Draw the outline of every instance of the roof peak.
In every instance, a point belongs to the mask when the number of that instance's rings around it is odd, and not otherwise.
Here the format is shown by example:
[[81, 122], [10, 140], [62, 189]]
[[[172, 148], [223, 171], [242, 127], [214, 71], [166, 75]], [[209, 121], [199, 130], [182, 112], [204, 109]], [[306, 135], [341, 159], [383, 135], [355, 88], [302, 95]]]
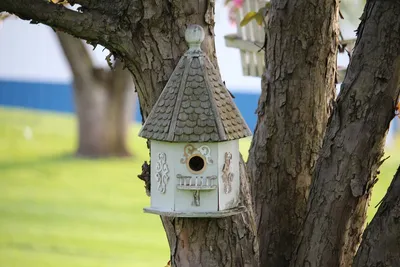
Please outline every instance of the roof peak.
[[193, 24], [188, 26], [185, 32], [185, 39], [188, 44], [189, 48], [189, 50], [201, 50], [200, 46], [203, 41], [205, 37], [205, 34], [203, 28], [199, 25]]
[[189, 50], [182, 56], [170, 78], [148, 117], [139, 134], [142, 137], [155, 140], [174, 142], [218, 142], [238, 139], [251, 135], [251, 132], [235, 104], [230, 94], [221, 79], [220, 74], [205, 54], [200, 48], [201, 43], [204, 39], [204, 32], [201, 26], [197, 25], [190, 25], [185, 33], [185, 38], [189, 46]]

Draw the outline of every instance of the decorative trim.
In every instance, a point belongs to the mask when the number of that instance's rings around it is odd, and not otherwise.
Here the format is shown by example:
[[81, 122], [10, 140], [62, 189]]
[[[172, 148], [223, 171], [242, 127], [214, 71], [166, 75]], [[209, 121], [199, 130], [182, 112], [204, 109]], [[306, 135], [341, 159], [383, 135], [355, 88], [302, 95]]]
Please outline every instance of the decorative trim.
[[193, 192], [193, 199], [192, 206], [200, 206], [200, 192], [197, 190]]
[[205, 176], [185, 176], [177, 173], [176, 177], [179, 181], [178, 182], [177, 189], [186, 190], [213, 190], [217, 188], [217, 183], [216, 185], [217, 176], [215, 175], [209, 176], [203, 177]]
[[[213, 164], [213, 161], [211, 157], [211, 150], [209, 146], [203, 145], [198, 148], [191, 144], [187, 144], [184, 148], [184, 152], [183, 156], [180, 161], [183, 164], [188, 164], [188, 162], [192, 156], [193, 155], [200, 155], [204, 157], [206, 161], [207, 164]], [[205, 166], [204, 169], [206, 166], [205, 164]]]
[[186, 164], [188, 162], [189, 156], [197, 149], [191, 144], [187, 144], [186, 146], [185, 144], [184, 150], [184, 154], [180, 161], [182, 164]]
[[168, 166], [166, 162], [166, 153], [160, 152], [158, 154], [158, 160], [156, 164], [156, 175], [155, 175], [158, 186], [157, 187], [158, 191], [162, 193], [163, 195], [166, 191], [166, 186], [169, 180], [169, 176], [168, 175], [169, 171]]
[[198, 151], [205, 157], [208, 164], [212, 164], [213, 162], [212, 158], [211, 157], [211, 150], [208, 146], [204, 145], [200, 146], [197, 150]]
[[[223, 125], [221, 116], [215, 116], [215, 121], [216, 123], [219, 136], [220, 139], [225, 140], [229, 139], [226, 134], [224, 125]], [[211, 98], [211, 100], [213, 103], [213, 105], [211, 105], [211, 109], [214, 115], [215, 114], [219, 114], [219, 112], [217, 108], [217, 104], [215, 100], [212, 96], [213, 96], [212, 90], [209, 83], [205, 83], [206, 88], [208, 93]], [[204, 78], [206, 81], [211, 79], [208, 76], [207, 70], [204, 61], [206, 59], [213, 68], [214, 66], [208, 58], [199, 57], [200, 64], [203, 72], [204, 74]], [[227, 90], [226, 88], [223, 89]]]
[[187, 75], [190, 69], [191, 63], [193, 58], [191, 57], [182, 57], [186, 62], [187, 60], [186, 65], [183, 74], [183, 78], [181, 81], [174, 108], [169, 131], [167, 138], [168, 141], [173, 141], [174, 137], [177, 120], [179, 114], [179, 110], [180, 110], [183, 97], [184, 89], [188, 75]]
[[231, 163], [232, 155], [230, 152], [226, 152], [225, 155], [225, 162], [222, 171], [222, 179], [224, 186], [224, 192], [225, 194], [229, 194], [232, 190], [232, 183], [234, 175], [231, 170]]

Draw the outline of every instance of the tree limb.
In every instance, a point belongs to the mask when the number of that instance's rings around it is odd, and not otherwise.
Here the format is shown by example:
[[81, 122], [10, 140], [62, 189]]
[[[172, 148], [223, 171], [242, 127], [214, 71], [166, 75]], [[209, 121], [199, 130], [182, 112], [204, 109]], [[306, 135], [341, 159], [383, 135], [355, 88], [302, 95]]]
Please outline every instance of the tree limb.
[[400, 225], [399, 221], [400, 215], [400, 165], [399, 167], [383, 200], [383, 201], [371, 223], [367, 228], [363, 235], [363, 239], [352, 267], [392, 266], [400, 266]]
[[82, 40], [76, 38], [68, 34], [58, 31], [57, 30], [56, 34], [66, 57], [68, 61], [75, 80], [79, 78], [83, 82], [88, 79], [90, 80], [93, 73], [93, 64], [89, 54]]
[[260, 245], [260, 266], [272, 266], [287, 267], [291, 259], [291, 255], [296, 246], [294, 241], [302, 228], [303, 221], [306, 215], [308, 193], [314, 166], [320, 149], [334, 96], [338, 40], [336, 27], [339, 2], [328, 0], [309, 1], [305, 0], [289, 0], [287, 1], [273, 1], [268, 14], [268, 29], [266, 33], [266, 51], [265, 55], [266, 71], [262, 78], [262, 90], [257, 109], [258, 120], [249, 154], [247, 168], [251, 180], [252, 192]]
[[112, 90], [125, 90], [127, 86], [134, 86], [133, 83], [132, 75], [127, 68], [126, 70], [124, 64], [121, 60], [117, 59], [114, 68], [112, 78]]
[[80, 12], [69, 9], [64, 6], [41, 0], [0, 0], [0, 12], [4, 11], [12, 13], [25, 20], [30, 20], [34, 23], [42, 23], [54, 28], [64, 31], [76, 37], [96, 43], [100, 43], [103, 45], [116, 50], [128, 41], [131, 33], [122, 29], [119, 24], [119, 18], [107, 15], [105, 12], [101, 13], [95, 10], [85, 10], [85, 12]]
[[334, 266], [351, 266], [365, 223], [367, 205], [369, 201], [372, 186], [375, 181], [377, 171], [381, 163], [385, 139], [390, 122], [394, 118], [395, 104], [400, 92], [400, 40], [398, 36], [400, 29], [400, 24], [397, 19], [400, 15], [400, 5], [395, 1], [367, 1], [358, 32], [357, 42], [332, 116], [329, 121], [323, 145], [316, 166], [310, 193], [307, 216], [305, 220], [303, 232], [299, 239], [299, 245], [297, 251], [297, 259], [293, 261], [291, 266], [327, 267]]

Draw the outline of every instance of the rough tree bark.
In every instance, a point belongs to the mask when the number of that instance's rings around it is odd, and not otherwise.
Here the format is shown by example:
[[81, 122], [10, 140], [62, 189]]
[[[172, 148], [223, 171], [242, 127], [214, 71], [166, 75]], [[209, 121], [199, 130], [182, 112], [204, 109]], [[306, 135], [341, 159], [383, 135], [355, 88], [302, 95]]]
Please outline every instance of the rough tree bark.
[[358, 31], [358, 38], [352, 58], [332, 115], [329, 121], [327, 131], [315, 171], [313, 185], [310, 193], [309, 206], [303, 232], [297, 252], [297, 258], [291, 266], [329, 267], [334, 266], [350, 266], [359, 243], [365, 222], [366, 210], [372, 187], [375, 182], [377, 170], [382, 162], [383, 148], [388, 127], [395, 113], [395, 105], [399, 96], [400, 88], [400, 19], [400, 5], [398, 1], [370, 1], [366, 5]]
[[[251, 202], [257, 206], [257, 224], [263, 251], [263, 266], [286, 266], [292, 257], [291, 266], [348, 266], [358, 243], [364, 220], [365, 207], [380, 159], [384, 136], [394, 112], [394, 105], [399, 93], [399, 26], [400, 6], [397, 1], [368, 1], [359, 32], [359, 39], [340, 96], [329, 121], [320, 158], [316, 163], [307, 210], [305, 206], [310, 178], [328, 114], [333, 93], [337, 39], [336, 23], [338, 3], [325, 1], [272, 1], [267, 38], [267, 71], [263, 81], [263, 90], [258, 111], [258, 125], [251, 151], [249, 163], [254, 195], [251, 201], [248, 181], [242, 164], [242, 200], [248, 207], [248, 213], [224, 219], [162, 219], [171, 249], [172, 266], [256, 266], [259, 259], [255, 225], [252, 214]], [[178, 61], [187, 48], [184, 37], [186, 26], [193, 23], [203, 26], [207, 34], [202, 47], [217, 67], [213, 36], [214, 0], [95, 0], [69, 0], [81, 5], [79, 13], [42, 0], [0, 0], [0, 9], [34, 21], [44, 23], [95, 44], [100, 43], [122, 60], [133, 74], [140, 101], [142, 113], [146, 118]], [[291, 255], [294, 240], [305, 216], [305, 221], [296, 251]]]
[[353, 264], [353, 267], [367, 267], [390, 266], [400, 266], [400, 194], [400, 165], [389, 188], [386, 195], [383, 199], [377, 212], [374, 218], [367, 227], [363, 235], [363, 242], [358, 251]]
[[[215, 54], [214, 37], [214, 10], [215, 2], [211, 0], [193, 0], [189, 1], [179, 0], [172, 1], [154, 0], [121, 0], [117, 1], [99, 0], [95, 1], [81, 0], [72, 0], [68, 3], [79, 3], [81, 7], [79, 12], [69, 10], [64, 7], [37, 0], [5, 0], [0, 2], [0, 10], [6, 10], [23, 18], [32, 19], [38, 22], [44, 23], [88, 41], [93, 44], [100, 43], [109, 49], [113, 54], [122, 59], [133, 75], [143, 117], [146, 118], [169, 78], [179, 59], [188, 48], [184, 38], [184, 33], [188, 24], [199, 24], [205, 29], [206, 35], [202, 47], [216, 67], [218, 68]], [[171, 250], [171, 261], [173, 266], [205, 266], [209, 267], [218, 266], [257, 266], [258, 258], [258, 249], [248, 189], [247, 196], [242, 195], [242, 202], [248, 205], [248, 212], [233, 217], [222, 219], [180, 219], [162, 218]], [[249, 188], [247, 177], [242, 170], [242, 191]]]
[[261, 266], [275, 266], [283, 267], [289, 265], [297, 236], [300, 232], [306, 212], [308, 191], [314, 166], [322, 141], [335, 92], [336, 58], [338, 42], [338, 25], [337, 27], [339, 1], [323, 0], [316, 1], [296, 0], [273, 1], [268, 16], [265, 53], [266, 69], [262, 82], [262, 92], [257, 110], [258, 120], [249, 155], [247, 167], [252, 186], [252, 194], [259, 237]]
[[57, 36], [68, 61], [74, 77], [74, 91], [75, 105], [78, 122], [78, 143], [77, 156], [89, 157], [130, 156], [127, 146], [127, 136], [132, 117], [135, 100], [132, 77], [128, 70], [123, 70], [121, 62], [117, 61], [114, 71], [94, 67], [88, 51], [82, 41], [65, 33], [57, 32]]

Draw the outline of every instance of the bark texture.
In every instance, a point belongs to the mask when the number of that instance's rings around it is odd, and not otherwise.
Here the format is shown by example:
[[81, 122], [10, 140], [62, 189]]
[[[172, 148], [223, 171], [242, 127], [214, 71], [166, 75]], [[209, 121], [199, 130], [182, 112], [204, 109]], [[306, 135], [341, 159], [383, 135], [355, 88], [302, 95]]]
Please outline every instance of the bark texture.
[[363, 240], [358, 251], [353, 264], [353, 267], [368, 267], [391, 266], [400, 266], [400, 185], [400, 165], [389, 188], [387, 193], [383, 199], [377, 212], [374, 218], [365, 231], [363, 235]]
[[261, 266], [289, 266], [296, 238], [300, 231], [305, 217], [309, 187], [316, 159], [321, 146], [335, 91], [336, 57], [338, 42], [338, 30], [337, 26], [339, 1], [317, 0], [319, 1], [289, 0], [287, 1], [273, 1], [269, 14], [266, 35], [266, 70], [262, 82], [262, 92], [257, 110], [258, 120], [249, 155], [247, 167], [252, 186], [252, 193], [259, 238]]
[[128, 70], [123, 70], [120, 62], [116, 64], [114, 72], [94, 67], [92, 61], [88, 52], [82, 41], [65, 33], [57, 32], [57, 36], [63, 49], [65, 55], [70, 65], [74, 79], [74, 89], [75, 105], [78, 122], [78, 143], [77, 156], [86, 157], [130, 156], [127, 146], [127, 136], [132, 117], [134, 107], [135, 99], [132, 77]]
[[[399, 95], [400, 41], [399, 25], [400, 7], [398, 1], [368, 1], [359, 30], [359, 39], [337, 103], [330, 119], [319, 160], [315, 163], [334, 93], [334, 83], [336, 63], [338, 1], [273, 0], [268, 22], [266, 52], [267, 69], [263, 79], [263, 89], [258, 108], [258, 122], [250, 153], [248, 165], [253, 188], [249, 187], [243, 163], [241, 167], [241, 201], [249, 208], [247, 213], [224, 219], [202, 219], [162, 218], [170, 246], [172, 266], [257, 266], [260, 258], [263, 266], [297, 266], [318, 267], [349, 266], [360, 237], [365, 216], [365, 209], [380, 161], [384, 139], [390, 121], [394, 114], [394, 105]], [[140, 102], [143, 118], [147, 117], [181, 56], [188, 49], [183, 35], [187, 25], [195, 23], [203, 26], [207, 35], [202, 47], [217, 68], [214, 43], [214, 0], [69, 0], [81, 5], [78, 12], [41, 0], [0, 0], [0, 11], [8, 11], [26, 19], [32, 19], [96, 44], [102, 44], [123, 61], [133, 75]], [[106, 74], [92, 70], [92, 75], [102, 80], [111, 81]], [[307, 208], [308, 189], [315, 164], [315, 173]], [[298, 246], [294, 245], [305, 216], [305, 223]], [[256, 235], [257, 227], [262, 249], [260, 257]], [[253, 218], [251, 201], [256, 205], [256, 223]], [[252, 200], [249, 193], [250, 188], [253, 194]]]
[[122, 50], [128, 41], [131, 33], [127, 28], [120, 25], [120, 15], [127, 11], [131, 0], [118, 0], [114, 1], [102, 0], [95, 1], [85, 0], [71, 0], [67, 2], [72, 4], [76, 3], [81, 4], [80, 10], [85, 12], [74, 11], [62, 5], [55, 4], [50, 1], [32, 0], [20, 0], [16, 1], [10, 0], [2, 0], [0, 3], [0, 12], [5, 11], [17, 15], [19, 18], [29, 20], [34, 24], [39, 23], [43, 23], [50, 26], [69, 33], [75, 37], [87, 40], [96, 43], [107, 43], [111, 46], [118, 48]]
[[[81, 5], [80, 12], [71, 11], [62, 6], [58, 6], [38, 0], [1, 0], [0, 5], [0, 10], [6, 10], [26, 19], [33, 19], [38, 22], [44, 23], [88, 41], [93, 44], [99, 43], [103, 45], [124, 62], [133, 75], [143, 117], [146, 119], [171, 74], [179, 59], [188, 48], [183, 36], [188, 24], [199, 24], [205, 29], [206, 35], [202, 48], [209, 56], [214, 65], [218, 68], [215, 54], [214, 37], [214, 12], [215, 2], [211, 0], [174, 0], [170, 1], [162, 0], [120, 0], [116, 1], [100, 0], [95, 1], [83, 0], [68, 1], [73, 4], [77, 3]], [[248, 213], [224, 219], [178, 219], [162, 218], [171, 249], [171, 260], [172, 266], [238, 266], [257, 266], [258, 258], [258, 249], [251, 205], [249, 198], [248, 181], [244, 171], [242, 174], [242, 188], [246, 193], [242, 198], [243, 203], [248, 205]]]
[[[171, 250], [171, 260], [172, 266], [195, 266], [210, 267], [232, 266], [255, 267], [259, 266], [258, 261], [258, 244], [255, 235], [255, 225], [251, 208], [250, 190], [247, 182], [242, 180], [241, 191], [241, 204], [247, 206], [249, 210], [245, 213], [231, 217], [219, 219], [175, 219], [163, 218], [163, 224], [167, 234]], [[240, 166], [240, 172], [241, 178], [246, 178], [245, 167], [242, 159]]]
[[328, 267], [335, 266], [351, 266], [352, 260], [363, 230], [366, 209], [372, 187], [376, 180], [376, 173], [381, 163], [385, 138], [389, 124], [394, 115], [394, 108], [398, 98], [400, 89], [399, 79], [400, 69], [400, 4], [396, 1], [368, 1], [365, 8], [358, 31], [357, 43], [332, 116], [331, 116], [321, 152], [317, 163], [309, 200], [309, 207], [302, 234], [297, 251], [297, 258], [292, 266]]

